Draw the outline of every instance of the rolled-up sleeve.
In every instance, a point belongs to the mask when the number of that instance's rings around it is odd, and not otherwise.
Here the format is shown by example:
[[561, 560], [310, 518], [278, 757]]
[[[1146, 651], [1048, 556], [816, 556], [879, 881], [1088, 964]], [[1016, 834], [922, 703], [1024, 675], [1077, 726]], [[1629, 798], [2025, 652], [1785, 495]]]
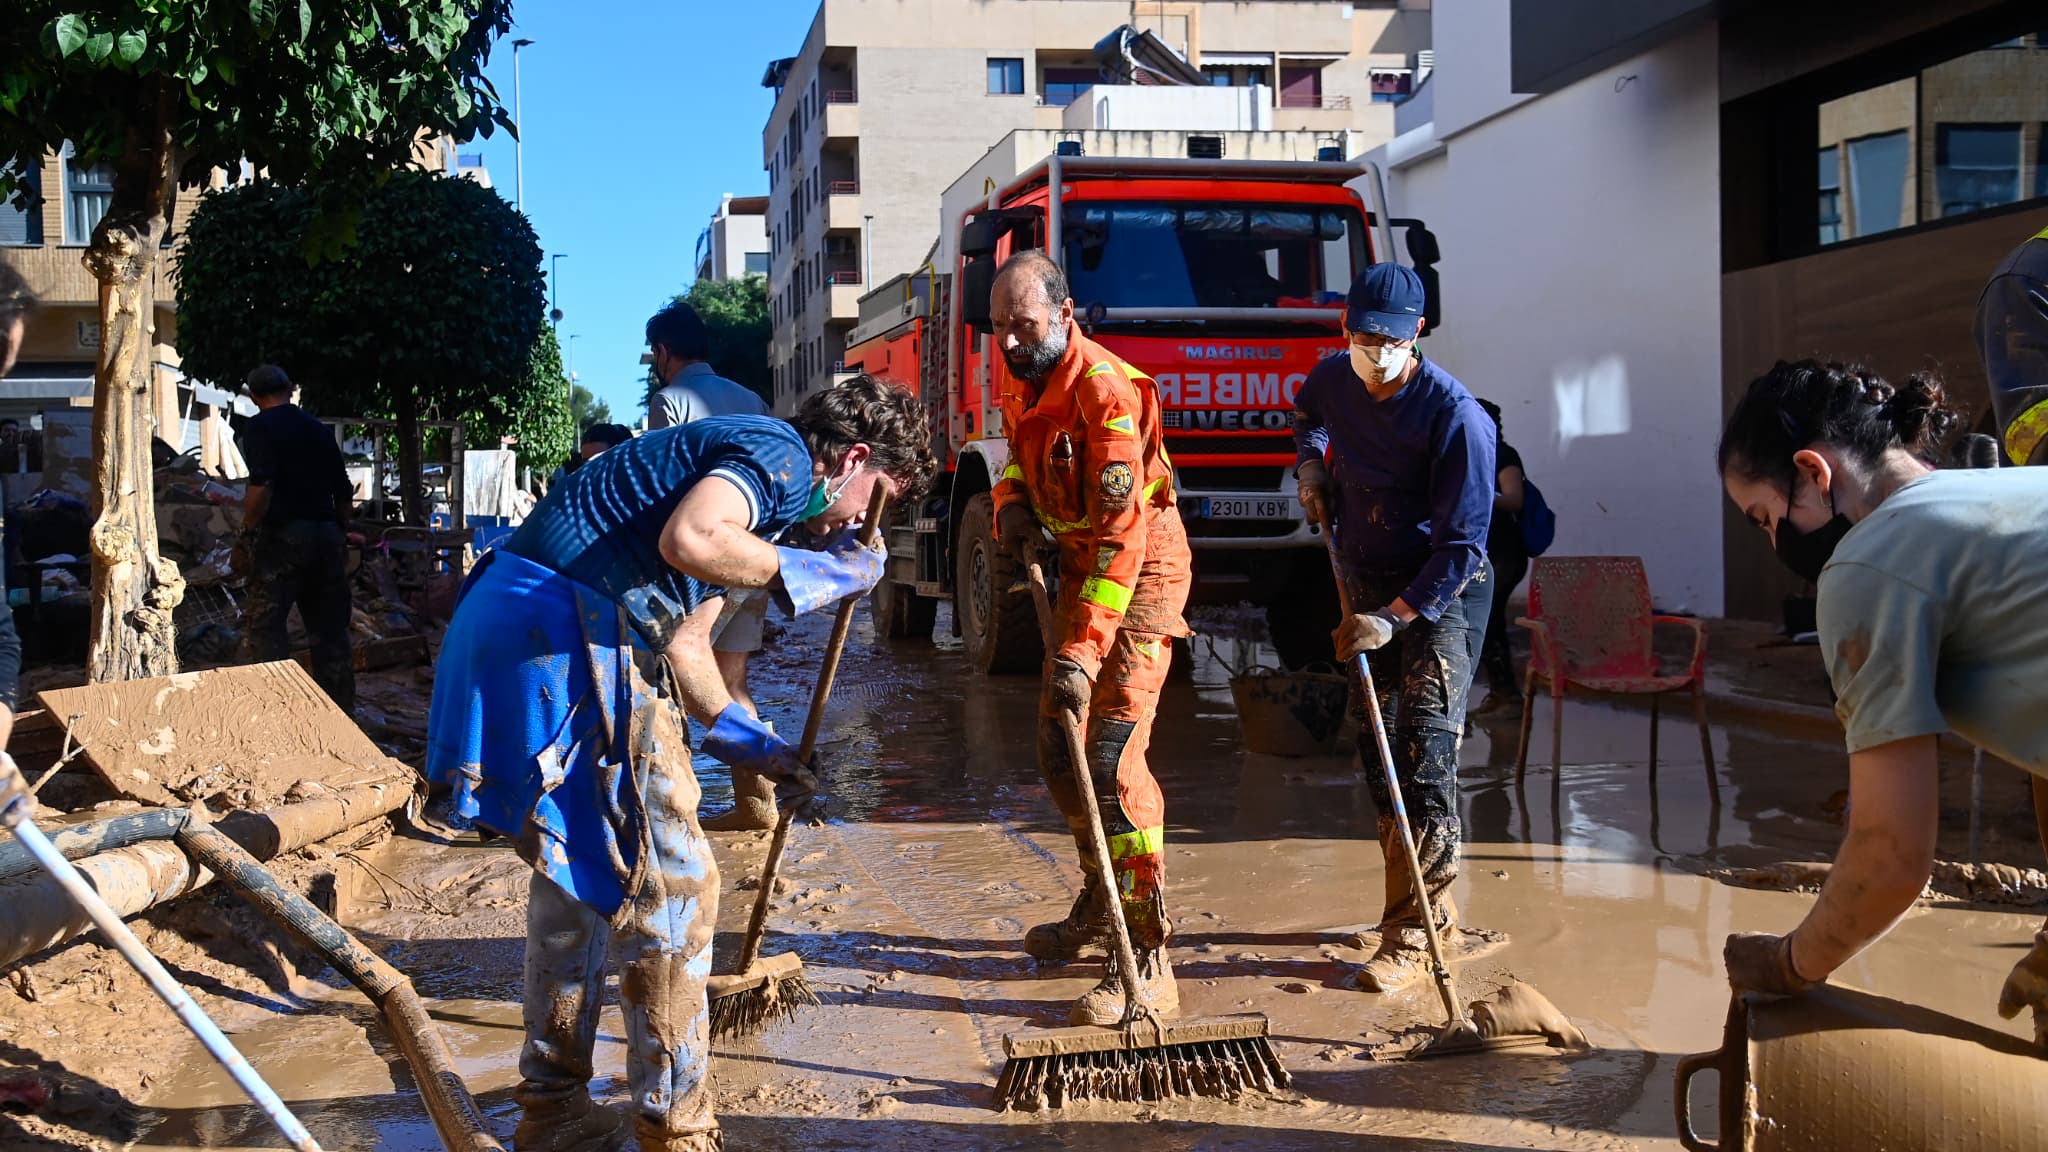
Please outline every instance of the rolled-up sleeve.
[[1863, 563], [1837, 562], [1825, 568], [1818, 586], [1817, 623], [1823, 655], [1837, 699], [1836, 710], [1845, 730], [1847, 751], [1853, 753], [1948, 730], [1937, 699], [1937, 673], [1944, 626], [1942, 607], [1936, 599], [1915, 586]]

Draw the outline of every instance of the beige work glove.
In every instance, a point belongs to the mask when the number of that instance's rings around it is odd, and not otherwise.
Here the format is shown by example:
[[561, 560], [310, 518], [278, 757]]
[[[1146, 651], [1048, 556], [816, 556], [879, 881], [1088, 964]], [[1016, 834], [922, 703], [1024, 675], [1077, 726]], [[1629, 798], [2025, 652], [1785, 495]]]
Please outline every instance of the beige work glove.
[[1741, 933], [1728, 936], [1724, 943], [1724, 963], [1730, 983], [1736, 991], [1789, 995], [1804, 993], [1822, 983], [1801, 976], [1792, 962], [1791, 935], [1780, 936], [1766, 933]]
[[1020, 501], [1007, 504], [998, 512], [996, 525], [998, 542], [1013, 555], [1019, 564], [1027, 567], [1033, 563], [1044, 565], [1050, 551], [1046, 538], [1029, 505]]
[[2048, 1048], [2048, 924], [2036, 933], [2031, 950], [2015, 964], [2003, 986], [1998, 1004], [1998, 1012], [2003, 1019], [2014, 1019], [2023, 1007], [2032, 1007], [2035, 1042]]

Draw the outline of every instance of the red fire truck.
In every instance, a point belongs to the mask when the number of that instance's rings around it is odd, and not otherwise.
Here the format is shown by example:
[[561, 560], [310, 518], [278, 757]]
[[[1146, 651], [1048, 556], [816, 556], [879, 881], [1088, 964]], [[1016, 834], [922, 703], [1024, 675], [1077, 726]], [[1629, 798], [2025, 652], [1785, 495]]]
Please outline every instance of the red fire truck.
[[[939, 599], [953, 600], [953, 625], [975, 667], [987, 672], [1037, 669], [1043, 655], [1032, 607], [1013, 562], [994, 542], [991, 486], [1008, 459], [999, 403], [1006, 369], [989, 336], [989, 294], [996, 267], [1014, 251], [1041, 247], [1061, 261], [1083, 329], [1156, 382], [1179, 501], [1195, 556], [1196, 599], [1263, 604], [1281, 659], [1298, 664], [1326, 654], [1335, 599], [1321, 542], [1308, 531], [1293, 492], [1292, 398], [1314, 363], [1343, 350], [1343, 297], [1358, 270], [1393, 249], [1390, 224], [1403, 224], [1411, 257], [1433, 287], [1434, 240], [1419, 221], [1388, 221], [1377, 171], [1329, 156], [1316, 162], [1079, 156], [1068, 152], [1038, 162], [953, 221], [949, 265], [877, 290], [898, 295], [883, 314], [855, 329], [846, 365], [897, 382], [926, 399], [943, 470], [932, 496], [890, 530], [890, 573], [875, 597], [879, 623], [891, 637], [930, 636]], [[1376, 201], [1369, 213], [1357, 187]]]

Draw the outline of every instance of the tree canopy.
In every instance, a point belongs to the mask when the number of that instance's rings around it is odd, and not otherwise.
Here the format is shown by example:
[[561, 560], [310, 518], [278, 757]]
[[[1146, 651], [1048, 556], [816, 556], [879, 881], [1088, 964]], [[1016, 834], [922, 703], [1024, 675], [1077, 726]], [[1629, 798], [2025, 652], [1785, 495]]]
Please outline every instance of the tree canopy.
[[[194, 378], [231, 384], [258, 363], [277, 363], [304, 387], [307, 401], [327, 416], [395, 417], [401, 425], [401, 455], [407, 451], [405, 428], [423, 417], [475, 421], [490, 439], [521, 426], [549, 445], [567, 435], [566, 388], [557, 347], [536, 347], [546, 330], [540, 248], [529, 223], [494, 191], [472, 181], [419, 171], [396, 172], [362, 202], [356, 244], [309, 264], [304, 247], [319, 215], [318, 192], [261, 182], [207, 194], [195, 212], [176, 260], [182, 368]], [[407, 470], [407, 493], [415, 489], [416, 461]], [[551, 404], [545, 413], [524, 414], [531, 404]]]
[[723, 280], [698, 279], [681, 298], [695, 309], [707, 327], [710, 345], [709, 362], [717, 373], [747, 387], [772, 404], [774, 397], [768, 354], [771, 330], [766, 281], [761, 275], [749, 275], [737, 279]]
[[15, 183], [45, 152], [70, 141], [80, 162], [114, 161], [117, 169], [115, 200], [140, 198], [143, 188], [122, 189], [122, 176], [148, 178], [153, 154], [163, 153], [168, 176], [187, 184], [199, 183], [214, 168], [236, 168], [245, 160], [282, 182], [297, 183], [317, 176], [332, 190], [360, 189], [408, 162], [424, 135], [469, 136], [512, 124], [484, 73], [492, 41], [511, 27], [511, 0], [232, 0], [9, 0], [10, 16], [0, 23], [0, 166]]

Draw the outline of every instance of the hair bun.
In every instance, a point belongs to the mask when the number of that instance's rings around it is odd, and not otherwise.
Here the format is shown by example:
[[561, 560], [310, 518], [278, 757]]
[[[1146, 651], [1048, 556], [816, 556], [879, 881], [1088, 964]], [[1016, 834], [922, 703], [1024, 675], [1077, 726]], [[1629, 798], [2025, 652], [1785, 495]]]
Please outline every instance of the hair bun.
[[1960, 422], [1960, 414], [1949, 404], [1940, 381], [1930, 373], [1916, 373], [1908, 377], [1903, 387], [1895, 390], [1880, 384], [1887, 395], [1881, 403], [1902, 447], [1925, 456], [1930, 456]]

